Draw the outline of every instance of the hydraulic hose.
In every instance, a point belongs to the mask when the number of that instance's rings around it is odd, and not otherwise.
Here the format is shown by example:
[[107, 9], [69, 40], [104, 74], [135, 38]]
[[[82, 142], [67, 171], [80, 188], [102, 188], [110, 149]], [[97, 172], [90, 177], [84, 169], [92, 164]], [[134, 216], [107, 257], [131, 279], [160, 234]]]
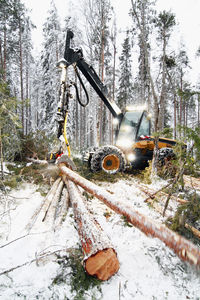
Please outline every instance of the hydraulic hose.
[[89, 101], [89, 96], [84, 84], [81, 78], [76, 66], [74, 66], [75, 73], [76, 73], [81, 85], [82, 86], [86, 96], [86, 103], [82, 103], [79, 97], [78, 90], [76, 84], [73, 83], [75, 87], [76, 91], [77, 99], [79, 103], [82, 107], [86, 107], [88, 105]]
[[63, 134], [67, 148], [69, 158], [71, 156], [71, 152], [69, 143], [67, 137], [67, 124], [68, 112], [66, 112], [64, 123], [64, 127]]

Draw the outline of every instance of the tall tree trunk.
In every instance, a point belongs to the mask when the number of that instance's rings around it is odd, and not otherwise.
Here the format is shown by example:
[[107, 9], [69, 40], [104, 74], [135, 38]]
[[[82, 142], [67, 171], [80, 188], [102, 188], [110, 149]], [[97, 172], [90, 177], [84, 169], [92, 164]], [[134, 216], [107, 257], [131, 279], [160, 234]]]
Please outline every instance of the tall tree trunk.
[[[182, 121], [183, 117], [182, 119], [183, 113], [183, 98], [182, 94], [183, 88], [183, 73], [181, 69], [180, 84], [180, 89], [181, 93], [180, 98], [179, 115], [179, 125], [182, 126]], [[180, 136], [182, 135], [180, 131]]]
[[0, 126], [0, 159], [1, 173], [1, 178], [3, 181], [4, 177], [3, 162], [3, 151], [2, 136], [2, 130]]
[[163, 130], [164, 126], [164, 122], [165, 108], [166, 107], [165, 103], [166, 97], [165, 98], [166, 88], [166, 65], [165, 61], [166, 53], [166, 34], [164, 30], [163, 35], [163, 45], [162, 62], [162, 84], [160, 98], [160, 108], [159, 121], [158, 128], [159, 130]]
[[200, 126], [200, 95], [198, 95], [198, 119], [197, 122], [199, 128]]
[[28, 53], [26, 53], [26, 105], [25, 103], [26, 111], [26, 116], [25, 129], [25, 133], [27, 136], [29, 129], [29, 120], [30, 122], [29, 117], [29, 108], [30, 104], [28, 100], [29, 100], [29, 62]]
[[3, 80], [6, 81], [6, 77], [7, 73], [6, 75], [7, 70], [6, 66], [7, 58], [7, 29], [5, 24], [4, 29], [4, 49], [3, 64], [3, 72], [4, 70], [3, 76]]
[[3, 71], [3, 54], [2, 41], [0, 37], [0, 58], [1, 68]]
[[177, 120], [177, 110], [176, 112], [177, 108], [177, 105], [176, 96], [174, 93], [174, 137], [176, 140], [176, 134]]
[[[100, 77], [102, 82], [104, 82], [104, 58], [105, 38], [104, 33], [105, 35], [104, 28], [105, 24], [104, 23], [104, 16], [103, 7], [101, 8], [102, 12], [101, 28], [101, 48], [100, 65]], [[99, 126], [100, 134], [100, 144], [102, 145], [104, 141], [104, 138], [103, 133], [105, 125], [104, 122], [105, 117], [104, 114], [104, 105], [102, 100], [100, 103], [100, 113], [99, 117], [100, 127]]]
[[22, 34], [21, 21], [19, 18], [19, 47], [20, 63], [20, 80], [21, 96], [21, 116], [22, 130], [22, 134], [23, 136], [25, 132], [24, 129], [24, 99], [23, 82], [23, 61], [22, 44]]

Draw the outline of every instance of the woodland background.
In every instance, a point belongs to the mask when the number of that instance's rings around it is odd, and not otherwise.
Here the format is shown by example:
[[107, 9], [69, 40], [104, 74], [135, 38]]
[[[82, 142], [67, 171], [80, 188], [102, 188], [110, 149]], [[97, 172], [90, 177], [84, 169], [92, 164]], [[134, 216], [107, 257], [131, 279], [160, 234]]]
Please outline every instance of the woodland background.
[[[116, 21], [114, 10], [109, 0], [84, 0], [81, 17], [83, 25], [80, 29], [77, 25], [77, 16], [71, 13], [65, 17], [64, 25], [60, 23], [60, 19], [54, 1], [51, 1], [51, 7], [43, 27], [43, 34], [44, 40], [41, 52], [33, 56], [33, 44], [31, 38], [31, 33], [35, 25], [31, 21], [30, 12], [20, 0], [0, 0], [0, 142], [1, 158], [6, 160], [21, 159], [29, 151], [38, 155], [45, 149], [49, 151], [55, 146], [57, 128], [56, 119], [56, 114], [58, 99], [60, 74], [56, 66], [57, 61], [63, 57], [67, 29], [72, 29], [74, 33], [74, 47], [82, 47], [85, 60], [92, 65], [108, 89], [110, 99], [114, 100], [123, 110], [128, 105], [146, 105], [148, 110], [152, 113], [153, 126], [152, 130], [169, 137], [186, 140], [186, 132], [192, 132], [194, 138], [200, 127], [200, 83], [195, 86], [193, 82], [188, 81], [186, 74], [190, 66], [189, 60], [184, 44], [177, 52], [173, 49], [170, 43], [171, 35], [177, 23], [176, 16], [170, 11], [157, 12], [155, 8], [155, 1], [147, 0], [130, 0], [132, 7], [128, 16], [132, 21], [130, 28], [127, 27], [120, 49], [118, 49], [118, 25]], [[70, 100], [69, 111], [68, 136], [73, 149], [79, 151], [94, 146], [113, 143], [112, 117], [107, 109], [91, 87], [84, 81], [88, 89], [90, 100], [89, 105], [85, 108], [80, 107], [75, 96]], [[68, 77], [79, 84], [72, 68], [68, 68]], [[80, 85], [79, 91], [83, 103], [85, 95]], [[200, 47], [196, 52], [197, 58], [200, 53]], [[37, 145], [44, 145], [39, 151]]]

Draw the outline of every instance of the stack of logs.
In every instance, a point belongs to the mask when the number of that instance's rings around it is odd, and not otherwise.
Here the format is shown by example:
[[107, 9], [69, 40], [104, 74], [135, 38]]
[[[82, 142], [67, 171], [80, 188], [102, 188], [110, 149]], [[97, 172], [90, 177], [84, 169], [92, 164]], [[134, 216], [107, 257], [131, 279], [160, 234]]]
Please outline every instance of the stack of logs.
[[[61, 173], [61, 177], [55, 181], [49, 193], [32, 217], [30, 222], [27, 226], [28, 231], [31, 229], [39, 212], [43, 209], [45, 213], [42, 220], [43, 221], [53, 217], [55, 227], [61, 224], [66, 212], [66, 206], [71, 202], [78, 231], [84, 255], [84, 265], [87, 273], [96, 277], [101, 280], [107, 280], [119, 270], [119, 263], [116, 252], [113, 247], [109, 239], [87, 208], [87, 203], [79, 188], [80, 187], [97, 198], [114, 211], [126, 217], [128, 221], [148, 236], [159, 238], [163, 242], [170, 248], [183, 260], [200, 267], [200, 249], [162, 224], [158, 224], [153, 220], [137, 211], [131, 206], [125, 202], [116, 199], [115, 195], [110, 193], [101, 187], [87, 180], [72, 170], [72, 166], [67, 163], [67, 158], [63, 157], [58, 164]], [[62, 191], [65, 186], [65, 200], [61, 206], [58, 216], [56, 218], [56, 209]]]

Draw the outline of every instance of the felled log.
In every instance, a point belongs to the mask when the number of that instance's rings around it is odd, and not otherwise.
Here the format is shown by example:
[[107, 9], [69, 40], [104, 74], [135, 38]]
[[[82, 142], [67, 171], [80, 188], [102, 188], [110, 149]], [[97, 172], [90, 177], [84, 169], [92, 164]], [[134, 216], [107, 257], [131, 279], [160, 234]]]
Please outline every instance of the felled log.
[[29, 232], [31, 230], [35, 223], [42, 209], [44, 209], [44, 211], [46, 211], [54, 196], [57, 190], [58, 186], [61, 181], [61, 178], [58, 178], [53, 184], [50, 190], [47, 195], [42, 202], [35, 211], [32, 216], [29, 223], [26, 226], [26, 230]]
[[44, 165], [48, 164], [48, 161], [46, 160], [41, 160], [27, 157], [26, 160], [27, 160], [33, 163], [38, 164], [46, 164]]
[[55, 193], [51, 200], [50, 202], [49, 200], [49, 204], [45, 212], [44, 216], [42, 220], [44, 223], [44, 221], [51, 222], [53, 226], [56, 216], [56, 211], [58, 204], [59, 201], [61, 197], [62, 192], [64, 185], [64, 183], [61, 179], [58, 185]]
[[81, 242], [84, 255], [84, 264], [86, 272], [91, 275], [96, 277], [101, 280], [107, 280], [118, 271], [119, 267], [119, 262], [116, 253], [113, 248], [109, 239], [105, 234], [97, 222], [89, 212], [86, 206], [85, 201], [77, 186], [71, 181], [65, 180], [68, 190], [73, 209], [75, 221], [76, 221], [77, 227]]
[[[145, 200], [147, 201], [146, 202], [150, 204], [151, 204], [151, 205], [156, 211], [162, 215], [163, 215], [163, 207], [154, 201], [153, 199], [149, 198]], [[200, 231], [196, 229], [196, 228], [192, 226], [187, 223], [185, 223], [183, 224], [185, 228], [189, 229], [196, 237], [200, 238]], [[169, 212], [166, 212], [165, 215], [167, 218], [172, 217], [172, 214], [169, 214]]]
[[68, 210], [69, 204], [69, 194], [66, 187], [65, 188], [64, 186], [62, 195], [61, 200], [61, 202], [59, 206], [59, 208], [57, 212], [56, 219], [55, 217], [54, 225], [56, 229], [62, 225], [63, 221], [64, 221]]
[[181, 259], [197, 266], [200, 266], [200, 250], [194, 245], [191, 242], [172, 231], [164, 225], [158, 224], [153, 220], [133, 209], [133, 207], [126, 203], [122, 201], [116, 200], [116, 197], [102, 188], [80, 176], [80, 175], [67, 168], [64, 163], [60, 163], [59, 166], [60, 170], [66, 175], [68, 179], [73, 181], [76, 184], [80, 186], [103, 202], [117, 213], [124, 215], [128, 221], [147, 235], [158, 238], [162, 241], [178, 255]]

